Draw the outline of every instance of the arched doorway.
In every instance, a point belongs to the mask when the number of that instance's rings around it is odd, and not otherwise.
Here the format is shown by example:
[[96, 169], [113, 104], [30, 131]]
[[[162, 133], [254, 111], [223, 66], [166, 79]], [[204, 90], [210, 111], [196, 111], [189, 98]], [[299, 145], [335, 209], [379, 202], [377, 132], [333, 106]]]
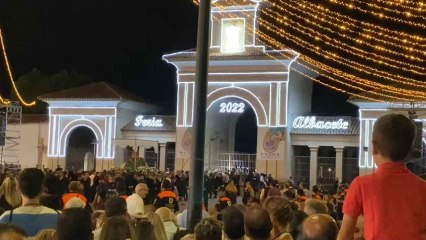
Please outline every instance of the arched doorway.
[[242, 169], [248, 169], [253, 170], [255, 169], [257, 141], [257, 120], [256, 115], [250, 104], [244, 100], [234, 97], [227, 97], [213, 102], [207, 112], [205, 155], [205, 169], [210, 170], [220, 169], [221, 170]]
[[86, 170], [90, 170], [95, 169], [96, 155], [96, 150], [97, 140], [95, 135], [93, 131], [89, 128], [84, 126], [80, 126], [72, 130], [70, 134], [67, 142], [66, 159], [66, 170], [72, 170], [77, 171], [82, 169]]

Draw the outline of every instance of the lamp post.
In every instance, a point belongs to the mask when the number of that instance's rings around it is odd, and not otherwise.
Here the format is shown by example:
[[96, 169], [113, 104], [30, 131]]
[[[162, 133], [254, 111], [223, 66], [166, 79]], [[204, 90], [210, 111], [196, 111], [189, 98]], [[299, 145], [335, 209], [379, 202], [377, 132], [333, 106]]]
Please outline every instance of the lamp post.
[[202, 211], [204, 179], [204, 152], [206, 116], [206, 106], [207, 84], [208, 68], [209, 46], [209, 32], [210, 16], [211, 0], [200, 0], [199, 9], [197, 45], [196, 73], [195, 92], [194, 120], [193, 143], [191, 159], [190, 180], [190, 189], [188, 209], [188, 222], [189, 230], [193, 231], [195, 226], [201, 219], [202, 215]]

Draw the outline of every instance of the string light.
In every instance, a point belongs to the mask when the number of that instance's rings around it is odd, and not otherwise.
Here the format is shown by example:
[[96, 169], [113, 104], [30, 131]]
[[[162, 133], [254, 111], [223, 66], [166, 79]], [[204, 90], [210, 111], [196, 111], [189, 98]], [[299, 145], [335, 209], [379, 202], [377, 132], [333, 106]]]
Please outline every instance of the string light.
[[[304, 31], [300, 30], [301, 29], [305, 29], [305, 30], [317, 35], [321, 35], [326, 38], [330, 41], [333, 41], [343, 46], [353, 49], [357, 51], [361, 51], [364, 53], [370, 53], [367, 51], [365, 51], [359, 48], [348, 45], [348, 44], [330, 37], [326, 35], [314, 30], [314, 29], [306, 27], [295, 21], [289, 20], [291, 19], [286, 18], [286, 20], [288, 20], [294, 24], [292, 25], [288, 25], [299, 32], [312, 37], [312, 35]], [[384, 48], [376, 45], [373, 45], [366, 43], [369, 47], [377, 49], [386, 52], [396, 55], [401, 56], [406, 58], [423, 62], [424, 60], [419, 58], [407, 55], [406, 55], [402, 53], [387, 49]], [[387, 58], [387, 60], [396, 62], [405, 65], [409, 65], [409, 64], [389, 58]], [[376, 55], [376, 57], [385, 59], [387, 57], [385, 57], [372, 53], [369, 54]], [[277, 21], [280, 23], [285, 25], [289, 24], [284, 21]], [[266, 14], [272, 18], [274, 18], [274, 17], [267, 13]], [[299, 28], [294, 27], [293, 25], [297, 25]], [[308, 22], [310, 21], [306, 19], [307, 23]], [[349, 39], [354, 41], [356, 41], [353, 39]]]
[[[348, 6], [350, 5], [346, 3], [341, 1], [337, 1], [333, 0], [335, 1], [330, 1], [332, 2], [342, 6], [353, 8], [357, 10], [366, 14], [370, 14], [380, 18], [388, 19], [396, 22], [401, 23], [407, 24], [416, 27], [420, 27], [424, 29], [426, 29], [426, 25], [424, 24], [406, 20], [401, 19], [396, 17], [388, 16], [382, 13], [380, 13], [373, 11], [369, 11], [359, 7], [352, 5]], [[356, 1], [358, 0], [354, 0], [352, 1]]]
[[22, 97], [18, 90], [14, 80], [9, 62], [7, 55], [6, 49], [5, 47], [4, 40], [1, 29], [0, 30], [0, 41], [7, 70], [13, 88], [16, 95], [20, 101], [23, 105], [29, 107], [29, 106], [33, 106], [37, 103], [34, 101], [30, 102], [26, 102]]
[[[334, 86], [323, 82], [308, 75], [292, 67], [291, 69], [295, 71], [309, 79], [320, 84], [337, 91], [347, 94], [356, 96], [360, 98], [369, 100], [374, 101], [381, 101], [376, 99], [365, 96], [347, 91], [345, 90]], [[363, 91], [365, 91], [365, 89], [359, 88], [342, 81], [340, 81], [334, 78], [330, 78], [331, 80], [339, 83], [343, 85]], [[273, 59], [277, 60], [279, 62], [277, 58], [266, 52], [265, 53]], [[286, 58], [291, 57], [284, 53], [281, 52], [280, 55]], [[261, 39], [256, 37], [256, 39], [266, 45]], [[224, 9], [225, 7], [220, 5], [217, 7]], [[235, 17], [235, 15], [229, 14], [227, 14], [231, 17]], [[220, 20], [218, 18], [214, 17], [212, 17], [216, 20]], [[304, 64], [298, 63], [300, 65], [305, 66]], [[248, 34], [251, 34], [250, 30]], [[248, 29], [251, 30], [253, 29]]]
[[[363, 85], [366, 86], [371, 86], [376, 88], [377, 89], [381, 89], [385, 88], [387, 92], [395, 94], [394, 90], [398, 91], [399, 89], [394, 87], [388, 86], [382, 84], [378, 84], [374, 82], [371, 82], [367, 80], [361, 79]], [[342, 75], [342, 71], [337, 71], [337, 74], [336, 73], [335, 69], [329, 68], [323, 68], [325, 67], [320, 65], [319, 67], [323, 70], [330, 72], [330, 69], [333, 69], [332, 73], [337, 75]], [[424, 94], [423, 92], [415, 91], [408, 91], [412, 93], [408, 94], [406, 93], [402, 93], [400, 94], [408, 96], [412, 97], [413, 95], [411, 94], [420, 94], [420, 95]], [[350, 78], [350, 80], [353, 80], [353, 78], [356, 78], [356, 81], [360, 79], [352, 75], [344, 74], [340, 77]], [[410, 99], [397, 97], [395, 99], [406, 101]], [[316, 62], [312, 62], [312, 61], [309, 63], [318, 67], [318, 63]], [[379, 94], [377, 94], [382, 96], [383, 97], [389, 97], [389, 95]], [[348, 86], [350, 86], [345, 83], [340, 81], [341, 84], [344, 84]], [[357, 89], [365, 91], [365, 89], [359, 88]], [[394, 91], [389, 91], [386, 89], [390, 89]], [[316, 72], [320, 75], [322, 73]], [[280, 49], [283, 46], [279, 46]], [[407, 92], [404, 90], [403, 88], [403, 92]], [[310, 68], [308, 67], [305, 65], [306, 68]], [[374, 85], [379, 85], [378, 87]], [[332, 79], [336, 81], [334, 78]], [[352, 87], [351, 84], [350, 87]]]
[[[420, 95], [425, 97], [421, 99], [426, 99], [426, 95], [425, 92], [402, 89], [393, 87], [356, 77], [356, 76], [344, 73], [343, 72], [320, 63], [310, 58], [305, 55], [301, 55], [299, 58], [308, 63], [314, 66], [319, 68], [324, 71], [353, 82], [353, 83], [362, 85], [387, 92], [391, 94], [400, 93], [398, 94], [404, 95], [409, 97], [418, 96]], [[335, 81], [350, 87], [354, 87], [352, 85], [335, 79], [328, 74], [321, 73], [315, 70], [308, 66], [298, 62], [302, 66], [320, 75], [325, 75], [329, 78]], [[260, 35], [266, 35], [261, 37], [268, 38], [270, 42], [274, 42], [275, 47], [281, 48], [285, 46], [261, 32], [259, 30], [258, 33]], [[399, 100], [410, 101], [411, 99], [397, 97], [393, 97]], [[389, 98], [389, 95], [377, 93], [379, 96]], [[366, 91], [365, 89], [361, 88], [356, 88], [357, 90]], [[267, 46], [273, 47], [271, 46], [267, 44]]]
[[[419, 2], [412, 2], [412, 5], [417, 5], [417, 7], [408, 6], [403, 4], [401, 4], [388, 0], [375, 0], [378, 2], [386, 4], [392, 6], [396, 6], [413, 11], [418, 12], [424, 12], [425, 10], [426, 9], [422, 9], [423, 5], [421, 2], [420, 3], [421, 5], [419, 5]], [[405, 1], [408, 2], [410, 1]]]
[[[309, 63], [315, 66], [320, 68], [325, 71], [330, 72], [346, 79], [349, 78], [355, 81], [360, 81], [366, 86], [373, 87], [377, 89], [385, 89], [385, 91], [391, 93], [400, 92], [401, 95], [404, 95], [410, 97], [418, 95], [426, 96], [425, 92], [421, 91], [416, 91], [401, 89], [390, 86], [389, 86], [371, 81], [365, 79], [359, 78], [356, 76], [344, 73], [343, 72], [333, 68], [331, 68], [320, 63], [310, 58], [306, 59], [307, 57], [302, 55], [301, 58], [305, 58], [304, 60]], [[426, 89], [426, 85], [422, 82], [421, 83], [423, 84], [412, 84], [415, 85], [420, 86]], [[284, 46], [280, 43], [277, 47], [281, 49]], [[405, 98], [406, 99], [400, 98], [398, 99], [403, 100], [408, 100]], [[389, 78], [389, 80], [394, 80], [391, 78]]]
[[[383, 11], [400, 14], [401, 15], [414, 18], [419, 18], [426, 19], [423, 15], [412, 14], [410, 11], [400, 11], [396, 9], [393, 9], [385, 7], [380, 6], [374, 3], [361, 1], [362, 0], [351, 0], [353, 1], [362, 4], [366, 5], [371, 8], [374, 8]], [[342, 4], [341, 2], [338, 2], [338, 0], [329, 0], [330, 2], [342, 5]], [[343, 3], [343, 4], [350, 8], [354, 8], [353, 4], [351, 4]], [[417, 12], [418, 11], [422, 12], [424, 10], [420, 8], [417, 8]]]
[[[402, 65], [407, 65], [412, 68], [408, 68], [392, 64], [367, 56], [359, 55], [343, 47], [334, 44], [327, 41], [323, 41], [323, 43], [353, 55], [372, 61], [376, 63], [381, 64], [401, 70], [408, 72], [410, 72], [421, 75], [424, 75], [424, 72], [420, 72], [416, 70], [412, 69], [413, 68], [422, 69], [420, 70], [425, 70], [425, 68], [410, 64], [406, 63], [396, 60], [385, 57], [380, 57], [380, 58], [388, 60], [399, 63]], [[280, 28], [275, 32], [279, 35], [301, 46], [300, 41], [315, 48], [316, 47], [300, 38], [288, 33], [288, 32], [284, 33]], [[300, 30], [293, 26], [288, 24], [286, 25], [298, 31], [303, 34], [308, 36], [312, 38], [316, 38], [310, 34]], [[366, 54], [369, 52], [362, 50], [345, 44], [350, 48]], [[266, 22], [265, 26], [269, 24], [267, 21], [260, 19], [261, 24]], [[290, 40], [289, 36], [296, 38], [298, 40], [291, 39]], [[370, 53], [370, 55], [379, 56], [374, 53]], [[269, 31], [272, 27], [266, 26]]]
[[[420, 45], [418, 41], [422, 42], [426, 41], [426, 39], [412, 34], [399, 31], [393, 30], [388, 29], [381, 26], [366, 22], [353, 19], [350, 17], [331, 10], [322, 6], [313, 4], [305, 1], [303, 3], [299, 1], [292, 0], [277, 0], [282, 4], [290, 6], [295, 10], [303, 12], [300, 8], [306, 9], [318, 15], [318, 14], [327, 19], [328, 17], [329, 22], [334, 21], [345, 24], [349, 24], [353, 27], [357, 27], [357, 23], [358, 24], [362, 25], [364, 30], [373, 34], [377, 34], [377, 32], [369, 28], [377, 29], [381, 32], [387, 32], [382, 34], [382, 35], [396, 41], [401, 41], [402, 43], [406, 37], [413, 40], [417, 42], [413, 42], [407, 40], [403, 43], [407, 43], [415, 45]], [[274, 2], [271, 2], [271, 0], [265, 0], [273, 6], [280, 8], [280, 6]], [[287, 1], [291, 2], [300, 7], [298, 8], [285, 2]], [[399, 37], [394, 36], [389, 34], [399, 35]], [[421, 45], [422, 46], [426, 46], [426, 45]]]
[[[334, 31], [330, 28], [324, 26], [306, 18], [294, 13], [294, 12], [290, 11], [285, 8], [280, 8], [280, 10], [285, 11], [287, 14], [304, 21], [310, 24], [334, 34], [337, 34], [342, 37], [356, 42], [365, 44], [371, 47], [374, 47], [374, 45], [368, 43], [368, 42], [351, 37], [350, 35], [341, 33], [341, 31]], [[397, 48], [401, 48], [407, 51], [412, 52], [417, 52], [426, 55], [426, 52], [412, 47], [408, 47], [404, 45], [390, 41], [385, 40], [375, 37], [376, 34], [370, 35], [364, 34], [364, 37], [371, 38], [386, 45], [390, 45]], [[270, 9], [267, 8], [260, 11], [265, 14], [279, 22], [282, 23], [282, 18], [293, 22], [294, 21]], [[346, 28], [344, 24], [340, 25], [333, 22], [329, 22], [322, 18], [320, 18], [316, 15], [314, 15], [313, 18], [318, 19], [323, 23], [327, 23], [341, 29], [349, 32], [353, 34], [361, 35], [362, 34], [347, 27]], [[406, 55], [407, 59], [410, 57]], [[418, 58], [416, 59], [424, 61]], [[274, 14], [275, 16], [270, 15]]]
[[[391, 74], [385, 71], [380, 70], [366, 65], [361, 64], [361, 63], [344, 58], [325, 50], [320, 49], [319, 47], [305, 41], [303, 46], [299, 41], [289, 39], [290, 34], [286, 34], [284, 37], [297, 44], [305, 48], [307, 48], [311, 51], [321, 56], [323, 54], [330, 57], [334, 61], [340, 64], [347, 66], [360, 72], [366, 73], [392, 81], [410, 85], [415, 86], [425, 86], [424, 82], [402, 76], [395, 74]], [[279, 31], [280, 29], [276, 26], [267, 22], [267, 21], [260, 19], [260, 23], [263, 24], [270, 25], [275, 28]], [[277, 34], [281, 36], [283, 34], [273, 31]], [[394, 78], [402, 79], [402, 81], [397, 79]], [[320, 39], [317, 35], [316, 38]], [[273, 30], [269, 28], [268, 30]], [[374, 73], [369, 71], [374, 71]], [[320, 52], [321, 54], [317, 53]]]
[[[303, 60], [323, 70], [332, 74], [336, 74], [337, 76], [344, 77], [352, 81], [360, 79], [353, 75], [347, 74], [319, 63], [305, 56], [301, 56]], [[363, 79], [361, 79], [361, 84], [365, 86], [373, 87], [377, 89], [382, 89], [392, 94], [395, 94], [394, 90], [400, 90], [400, 89], [393, 87], [373, 82]], [[326, 74], [330, 79], [334, 81], [349, 87], [357, 89], [357, 90], [366, 91], [365, 89], [357, 87], [342, 81], [336, 79]], [[357, 94], [351, 93], [342, 89], [332, 86], [327, 84], [330, 88], [346, 93], [353, 95], [357, 95], [359, 97], [365, 98], [364, 96], [360, 96]], [[324, 85], [324, 83], [305, 74], [299, 71], [298, 72], [312, 80], [320, 83]], [[308, 69], [317, 73], [318, 74], [323, 74], [303, 64], [298, 63]], [[380, 96], [389, 98], [389, 95], [373, 92], [371, 93]], [[391, 98], [406, 101], [410, 99], [398, 97], [393, 97]], [[405, 89], [402, 89], [402, 95], [406, 95], [411, 97], [414, 95], [407, 95]], [[420, 95], [424, 95], [423, 92], [415, 91], [407, 91], [411, 93], [416, 92]], [[255, 30], [259, 33], [261, 31]], [[370, 99], [371, 100], [378, 100], [376, 99]], [[257, 39], [262, 41], [259, 38]], [[282, 44], [280, 44], [282, 48]], [[293, 69], [296, 70], [298, 69]]]

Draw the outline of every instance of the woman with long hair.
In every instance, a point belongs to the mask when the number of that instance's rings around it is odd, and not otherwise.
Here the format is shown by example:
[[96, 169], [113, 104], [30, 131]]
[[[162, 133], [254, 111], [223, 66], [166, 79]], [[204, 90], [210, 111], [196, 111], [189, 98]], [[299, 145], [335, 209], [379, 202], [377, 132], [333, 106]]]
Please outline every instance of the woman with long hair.
[[153, 212], [149, 212], [143, 216], [146, 218], [147, 218], [154, 227], [154, 231], [155, 239], [167, 239], [167, 236], [165, 228], [162, 220], [160, 216], [157, 214]]
[[3, 183], [0, 187], [0, 207], [5, 210], [11, 210], [15, 208], [20, 206], [21, 202], [21, 194], [18, 192], [17, 187], [17, 182], [15, 178], [11, 177], [6, 177]]
[[136, 240], [136, 236], [134, 228], [131, 224], [125, 217], [118, 216], [116, 217], [112, 217], [108, 218], [103, 226], [101, 231], [99, 240], [126, 240], [128, 239], [132, 240]]

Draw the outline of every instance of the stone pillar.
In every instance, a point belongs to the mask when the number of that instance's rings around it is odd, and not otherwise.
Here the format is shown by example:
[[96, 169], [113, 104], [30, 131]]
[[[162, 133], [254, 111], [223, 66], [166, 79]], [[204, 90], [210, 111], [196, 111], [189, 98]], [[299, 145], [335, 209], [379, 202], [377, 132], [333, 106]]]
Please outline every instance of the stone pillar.
[[310, 184], [309, 188], [312, 189], [312, 188], [317, 182], [318, 164], [318, 146], [314, 146], [316, 147], [309, 147], [310, 149], [310, 180], [309, 184]]
[[336, 156], [336, 163], [335, 168], [336, 166], [335, 173], [336, 173], [335, 176], [339, 181], [340, 182], [342, 182], [343, 178], [343, 155], [344, 147], [340, 146], [335, 146]]
[[159, 149], [160, 147], [159, 153], [160, 157], [159, 166], [159, 170], [161, 171], [165, 171], [166, 169], [166, 143], [159, 143]]

